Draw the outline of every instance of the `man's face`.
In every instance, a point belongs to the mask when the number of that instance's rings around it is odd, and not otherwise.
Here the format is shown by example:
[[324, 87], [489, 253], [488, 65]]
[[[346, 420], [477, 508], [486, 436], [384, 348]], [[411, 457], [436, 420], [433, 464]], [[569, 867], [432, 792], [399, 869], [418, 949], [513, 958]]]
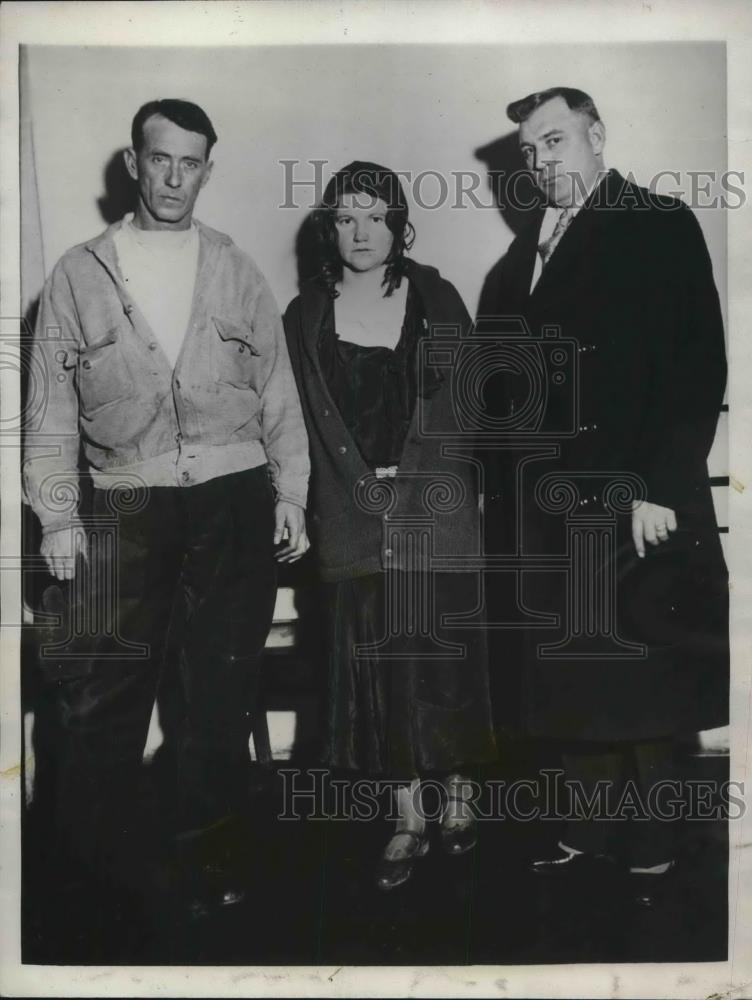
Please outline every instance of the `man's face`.
[[549, 202], [563, 207], [571, 205], [578, 191], [584, 196], [603, 166], [602, 153], [605, 142], [605, 130], [601, 122], [592, 122], [587, 115], [570, 110], [563, 97], [555, 97], [540, 106], [520, 125], [519, 134], [520, 147], [528, 169], [534, 172], [536, 182]]
[[125, 151], [126, 167], [138, 186], [139, 203], [136, 215], [138, 224], [145, 229], [187, 229], [190, 224], [195, 203], [199, 192], [209, 179], [212, 165], [206, 158], [207, 139], [204, 135], [186, 130], [160, 115], [154, 115], [145, 121], [143, 130], [144, 144], [138, 153], [131, 149]]

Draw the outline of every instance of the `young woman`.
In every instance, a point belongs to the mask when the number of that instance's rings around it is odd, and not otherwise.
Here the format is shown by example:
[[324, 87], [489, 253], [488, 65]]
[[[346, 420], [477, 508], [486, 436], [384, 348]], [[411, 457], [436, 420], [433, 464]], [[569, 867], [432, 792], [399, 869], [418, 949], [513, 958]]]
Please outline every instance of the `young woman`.
[[[489, 705], [485, 634], [482, 630], [447, 624], [445, 616], [471, 615], [479, 601], [477, 576], [461, 569], [461, 557], [480, 552], [477, 480], [469, 446], [465, 460], [443, 453], [448, 440], [463, 443], [453, 407], [451, 371], [437, 366], [426, 349], [432, 342], [451, 351], [471, 321], [457, 291], [434, 270], [406, 258], [414, 236], [402, 187], [392, 170], [358, 160], [338, 171], [329, 183], [313, 219], [317, 234], [318, 274], [287, 307], [285, 328], [310, 440], [312, 471], [310, 498], [311, 528], [325, 589], [329, 659], [328, 765], [402, 781], [396, 796], [399, 821], [378, 865], [377, 886], [388, 890], [404, 882], [429, 845], [419, 794], [421, 777], [439, 778], [445, 790], [440, 842], [450, 854], [461, 854], [475, 846], [476, 834], [464, 767], [491, 759], [496, 754]], [[453, 557], [458, 571], [436, 570], [436, 557]]]

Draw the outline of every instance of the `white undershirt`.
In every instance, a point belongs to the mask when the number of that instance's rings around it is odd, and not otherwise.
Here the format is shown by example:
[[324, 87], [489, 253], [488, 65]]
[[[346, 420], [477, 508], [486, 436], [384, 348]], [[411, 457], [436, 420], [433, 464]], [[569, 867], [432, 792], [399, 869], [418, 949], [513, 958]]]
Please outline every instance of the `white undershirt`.
[[197, 227], [193, 223], [188, 230], [140, 230], [133, 225], [133, 213], [126, 215], [120, 228], [113, 236], [121, 272], [129, 292], [174, 368], [186, 333], [190, 317], [198, 262], [199, 236]]
[[[545, 211], [538, 237], [539, 245], [551, 237], [558, 221], [564, 210], [564, 206], [549, 205]], [[605, 171], [597, 174], [592, 184], [581, 196], [578, 189], [575, 193], [576, 202], [571, 207], [572, 221], [592, 192], [605, 177]], [[543, 264], [540, 254], [536, 251], [532, 278], [530, 288], [530, 293], [535, 288], [543, 269]]]

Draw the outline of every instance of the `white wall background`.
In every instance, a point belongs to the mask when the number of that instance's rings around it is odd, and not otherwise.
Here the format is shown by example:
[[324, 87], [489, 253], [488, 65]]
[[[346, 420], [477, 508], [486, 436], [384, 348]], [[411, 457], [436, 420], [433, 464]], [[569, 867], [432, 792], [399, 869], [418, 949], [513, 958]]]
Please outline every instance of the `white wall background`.
[[[205, 106], [219, 135], [213, 177], [199, 200], [196, 216], [226, 233], [255, 258], [269, 280], [282, 309], [297, 291], [294, 240], [306, 210], [278, 209], [284, 198], [282, 159], [326, 159], [331, 165], [324, 177], [354, 158], [375, 160], [396, 169], [414, 171], [485, 171], [473, 151], [513, 130], [503, 111], [508, 101], [553, 84], [576, 86], [593, 94], [608, 129], [607, 163], [647, 184], [661, 170], [724, 170], [726, 162], [725, 49], [721, 43], [535, 46], [416, 45], [207, 48], [32, 47], [28, 49], [29, 109], [35, 143], [45, 270], [70, 246], [99, 232], [104, 226], [96, 201], [104, 192], [103, 171], [113, 152], [129, 144], [131, 118], [141, 104], [156, 97], [184, 97]], [[414, 208], [411, 216], [419, 234], [412, 255], [439, 268], [458, 287], [472, 314], [486, 272], [509, 245], [511, 234], [495, 208], [455, 210], [449, 204], [438, 210]], [[709, 244], [722, 299], [726, 288], [725, 217], [721, 211], [702, 210], [698, 214]], [[436, 197], [436, 184], [427, 180], [422, 190], [426, 200]], [[485, 178], [480, 194], [490, 204]], [[660, 188], [683, 190], [668, 180]]]

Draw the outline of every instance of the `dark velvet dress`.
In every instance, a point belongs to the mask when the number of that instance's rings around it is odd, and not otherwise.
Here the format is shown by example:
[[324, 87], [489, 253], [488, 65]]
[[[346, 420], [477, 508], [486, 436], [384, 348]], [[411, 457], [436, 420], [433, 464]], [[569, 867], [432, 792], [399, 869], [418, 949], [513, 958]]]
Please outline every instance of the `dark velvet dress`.
[[[486, 638], [483, 630], [447, 627], [441, 616], [472, 612], [479, 600], [477, 576], [465, 573], [412, 573], [388, 571], [325, 585], [330, 659], [327, 762], [330, 766], [407, 779], [429, 771], [446, 772], [496, 757], [488, 691]], [[319, 351], [322, 369], [332, 396], [365, 461], [371, 468], [398, 465], [416, 402], [416, 348], [423, 329], [423, 314], [419, 298], [411, 285], [400, 339], [395, 349], [359, 346], [339, 339], [331, 328], [322, 330]], [[409, 615], [395, 627], [408, 601], [408, 587], [414, 599], [431, 602], [434, 624], [430, 635], [415, 634]]]

